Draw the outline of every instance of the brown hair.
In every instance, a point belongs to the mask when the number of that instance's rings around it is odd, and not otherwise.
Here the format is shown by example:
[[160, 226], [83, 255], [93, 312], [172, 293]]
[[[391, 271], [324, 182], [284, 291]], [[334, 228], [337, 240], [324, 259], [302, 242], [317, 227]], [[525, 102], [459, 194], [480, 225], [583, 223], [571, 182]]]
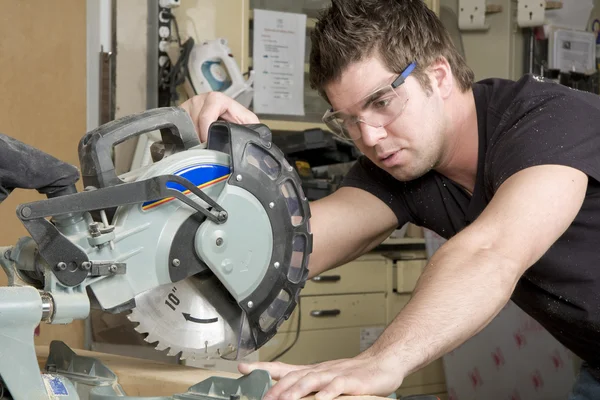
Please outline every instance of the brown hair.
[[379, 55], [387, 68], [398, 74], [412, 62], [416, 62], [417, 66], [412, 74], [418, 81], [424, 90], [431, 92], [430, 82], [424, 70], [435, 61], [443, 57], [447, 59], [460, 89], [464, 92], [471, 88], [475, 76], [453, 44], [448, 33], [435, 13], [428, 8], [422, 0], [332, 0], [332, 5], [322, 13], [311, 35], [312, 47], [310, 58], [310, 83], [312, 88], [317, 90], [327, 100], [323, 89], [324, 85], [339, 78], [343, 70], [352, 63], [360, 61], [370, 56]]

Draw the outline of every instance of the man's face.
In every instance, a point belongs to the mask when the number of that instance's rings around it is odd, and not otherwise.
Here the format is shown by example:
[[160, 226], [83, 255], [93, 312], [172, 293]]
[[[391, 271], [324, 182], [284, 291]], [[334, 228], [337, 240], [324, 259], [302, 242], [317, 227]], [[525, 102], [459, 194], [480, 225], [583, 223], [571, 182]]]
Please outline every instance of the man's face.
[[[415, 78], [409, 75], [405, 82], [398, 89], [402, 94], [400, 98], [405, 105], [401, 113], [388, 124], [382, 127], [371, 126], [362, 122], [357, 122], [361, 137], [354, 141], [359, 150], [378, 166], [399, 180], [406, 181], [420, 177], [435, 167], [440, 160], [443, 144], [443, 102], [434, 89], [432, 94], [426, 93]], [[364, 108], [362, 99], [394, 81], [398, 74], [390, 72], [378, 58], [374, 57], [350, 65], [342, 74], [340, 79], [325, 86], [325, 91], [334, 111], [345, 110], [350, 114], [359, 118]]]

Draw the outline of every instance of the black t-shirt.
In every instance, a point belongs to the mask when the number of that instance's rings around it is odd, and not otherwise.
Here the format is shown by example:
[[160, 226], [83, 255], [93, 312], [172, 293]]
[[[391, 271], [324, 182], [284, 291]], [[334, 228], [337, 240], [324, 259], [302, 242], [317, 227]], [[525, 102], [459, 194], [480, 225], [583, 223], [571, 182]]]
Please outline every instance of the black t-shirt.
[[475, 187], [472, 197], [456, 183], [434, 171], [410, 182], [400, 182], [376, 166], [364, 156], [359, 159], [342, 184], [367, 190], [389, 205], [397, 216], [399, 225], [409, 221], [432, 230], [445, 238], [450, 238], [477, 218], [502, 183], [513, 174], [528, 167], [546, 164], [564, 165], [576, 168], [589, 176], [588, 188], [582, 208], [569, 228], [531, 268], [520, 279], [512, 296], [514, 302], [539, 322], [564, 345], [593, 366], [600, 367], [600, 96], [573, 90], [528, 74], [518, 81], [495, 79], [484, 80], [473, 85], [477, 114], [479, 137], [478, 167]]

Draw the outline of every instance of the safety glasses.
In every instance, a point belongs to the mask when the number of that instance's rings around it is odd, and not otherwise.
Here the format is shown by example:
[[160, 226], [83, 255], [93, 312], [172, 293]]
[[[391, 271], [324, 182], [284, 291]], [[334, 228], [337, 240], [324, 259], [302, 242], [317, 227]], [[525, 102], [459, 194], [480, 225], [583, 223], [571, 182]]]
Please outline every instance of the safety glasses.
[[376, 90], [351, 106], [338, 111], [328, 110], [323, 117], [323, 121], [332, 132], [344, 139], [349, 140], [358, 140], [361, 136], [360, 123], [378, 128], [386, 126], [398, 117], [403, 111], [408, 100], [408, 96], [404, 86], [402, 85], [410, 74], [416, 67], [416, 63], [412, 61], [392, 83]]

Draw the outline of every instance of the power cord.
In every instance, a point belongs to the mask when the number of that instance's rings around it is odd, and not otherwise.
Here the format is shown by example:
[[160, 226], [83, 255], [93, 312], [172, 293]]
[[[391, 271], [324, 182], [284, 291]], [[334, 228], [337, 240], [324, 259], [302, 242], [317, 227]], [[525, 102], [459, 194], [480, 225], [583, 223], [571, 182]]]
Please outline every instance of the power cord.
[[294, 341], [284, 350], [271, 359], [270, 362], [272, 362], [277, 360], [287, 353], [297, 342], [299, 338], [301, 323], [301, 298], [299, 295], [298, 297], [297, 307], [298, 311], [298, 322], [296, 331], [296, 335]]
[[[179, 47], [179, 56], [177, 61], [174, 66], [169, 61], [163, 66], [159, 72], [161, 79], [160, 85], [168, 90], [169, 94], [169, 101], [171, 105], [176, 104], [180, 94], [177, 93], [177, 88], [187, 80], [187, 79], [194, 90], [193, 84], [190, 78], [188, 66], [190, 55], [195, 43], [193, 38], [191, 37], [182, 43], [178, 23], [175, 15], [170, 12], [165, 12], [163, 16], [169, 19], [174, 26], [176, 35], [176, 41]], [[165, 74], [163, 70], [169, 71]]]

